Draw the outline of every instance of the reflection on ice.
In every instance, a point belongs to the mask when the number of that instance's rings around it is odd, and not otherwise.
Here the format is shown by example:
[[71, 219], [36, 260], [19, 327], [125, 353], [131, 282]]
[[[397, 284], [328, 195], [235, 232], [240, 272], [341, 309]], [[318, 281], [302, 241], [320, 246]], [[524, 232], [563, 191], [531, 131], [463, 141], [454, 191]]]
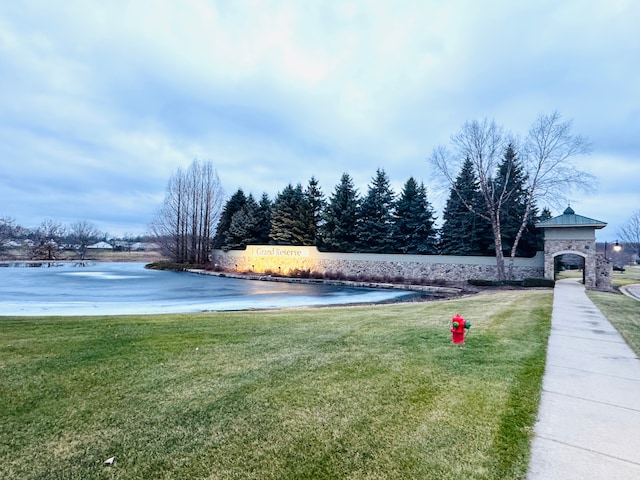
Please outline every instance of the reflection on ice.
[[133, 275], [126, 276], [97, 271], [80, 271], [78, 272], [64, 272], [61, 274], [65, 275], [83, 277], [88, 277], [99, 278], [107, 280], [121, 280], [135, 278], [145, 278], [141, 276], [131, 276]]
[[148, 314], [260, 309], [384, 302], [416, 294], [410, 292], [393, 290], [380, 290], [318, 284], [301, 284], [262, 282], [183, 273], [145, 270], [143, 263], [97, 263], [83, 266], [64, 264], [49, 268], [0, 268], [0, 315], [30, 316], [47, 315], [75, 316], [84, 315]]

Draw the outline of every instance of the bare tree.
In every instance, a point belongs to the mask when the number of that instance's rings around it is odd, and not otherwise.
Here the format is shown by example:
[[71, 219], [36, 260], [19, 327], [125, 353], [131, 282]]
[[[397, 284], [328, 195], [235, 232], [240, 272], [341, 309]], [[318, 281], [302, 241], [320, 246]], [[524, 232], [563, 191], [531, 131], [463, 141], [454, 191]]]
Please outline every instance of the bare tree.
[[163, 204], [151, 225], [151, 231], [162, 246], [164, 251], [178, 263], [201, 264], [208, 262], [213, 232], [222, 208], [224, 194], [216, 171], [211, 162], [202, 162], [195, 160], [186, 171], [179, 168], [169, 181]]
[[100, 236], [100, 232], [94, 225], [87, 221], [82, 220], [76, 222], [70, 226], [69, 236], [80, 257], [80, 260], [84, 260], [88, 249], [88, 246], [96, 241]]
[[[590, 144], [585, 137], [572, 134], [572, 121], [562, 121], [560, 113], [554, 112], [547, 115], [540, 115], [529, 130], [524, 147], [523, 169], [526, 174], [527, 195], [525, 212], [511, 249], [509, 275], [510, 276], [518, 245], [532, 214], [535, 203], [543, 199], [551, 203], [559, 203], [566, 199], [566, 195], [574, 188], [588, 189], [593, 187], [596, 179], [571, 163], [573, 157], [590, 153]], [[482, 122], [474, 121], [465, 123], [459, 132], [451, 137], [451, 143], [454, 149], [453, 153], [441, 146], [434, 149], [430, 159], [437, 172], [446, 178], [448, 186], [455, 192], [455, 177], [462, 161], [467, 158], [472, 162], [486, 210], [480, 211], [459, 195], [468, 209], [490, 222], [493, 231], [498, 281], [507, 278], [501, 235], [501, 210], [513, 193], [507, 189], [511, 182], [507, 181], [512, 172], [507, 171], [505, 182], [495, 182], [494, 178], [500, 157], [508, 143], [515, 144], [515, 140], [493, 121], [486, 120]]]
[[[491, 224], [494, 240], [497, 270], [497, 281], [505, 280], [505, 270], [500, 218], [501, 210], [509, 195], [506, 189], [507, 182], [503, 182], [504, 186], [500, 189], [496, 189], [496, 183], [494, 177], [500, 157], [505, 147], [507, 139], [504, 129], [493, 121], [485, 119], [481, 122], [475, 121], [465, 122], [459, 132], [451, 137], [451, 142], [454, 149], [453, 154], [444, 147], [437, 147], [432, 154], [431, 162], [439, 173], [446, 178], [448, 185], [468, 209], [487, 221]], [[474, 172], [478, 180], [479, 189], [484, 202], [485, 209], [480, 210], [457, 191], [455, 179], [461, 163], [464, 159], [469, 159], [473, 166]]]
[[529, 130], [524, 147], [524, 166], [527, 177], [528, 196], [526, 200], [526, 209], [511, 251], [510, 273], [514, 263], [516, 249], [532, 213], [533, 206], [539, 201], [543, 200], [548, 203], [558, 205], [566, 203], [568, 194], [575, 189], [588, 191], [594, 189], [597, 178], [578, 168], [572, 163], [573, 158], [591, 153], [591, 144], [587, 138], [573, 133], [572, 121], [563, 121], [559, 113], [555, 111], [550, 114], [540, 114]]
[[622, 227], [618, 231], [618, 236], [625, 246], [626, 248], [630, 249], [637, 256], [636, 259], [640, 256], [640, 210], [636, 210]]
[[4, 251], [7, 246], [7, 242], [13, 239], [15, 233], [16, 227], [15, 220], [12, 218], [2, 216], [4, 217], [0, 217], [0, 254]]
[[50, 260], [55, 260], [60, 249], [62, 237], [65, 235], [66, 230], [63, 225], [52, 220], [48, 218], [48, 220], [43, 221], [34, 234], [34, 243], [31, 254], [32, 258]]

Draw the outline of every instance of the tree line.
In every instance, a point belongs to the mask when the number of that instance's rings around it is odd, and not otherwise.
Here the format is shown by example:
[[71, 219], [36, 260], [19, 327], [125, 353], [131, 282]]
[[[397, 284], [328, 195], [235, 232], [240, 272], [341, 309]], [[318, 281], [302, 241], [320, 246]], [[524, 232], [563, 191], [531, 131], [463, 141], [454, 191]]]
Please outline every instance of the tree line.
[[123, 248], [129, 248], [134, 242], [145, 241], [143, 237], [124, 234], [124, 238], [118, 239], [110, 238], [108, 234], [97, 229], [90, 221], [80, 220], [67, 225], [52, 219], [46, 219], [36, 228], [27, 228], [20, 225], [11, 217], [3, 216], [0, 220], [0, 256], [15, 246], [10, 242], [20, 242], [20, 246], [27, 251], [29, 258], [40, 260], [56, 260], [60, 252], [66, 250], [72, 250], [78, 255], [79, 259], [84, 260], [89, 246], [100, 241], [107, 242], [113, 246], [118, 245]]
[[[504, 257], [530, 256], [542, 248], [542, 232], [536, 231], [534, 224], [551, 217], [548, 207], [539, 210], [538, 203], [561, 205], [573, 188], [592, 189], [596, 179], [574, 165], [574, 157], [590, 153], [588, 139], [573, 133], [572, 122], [563, 120], [557, 112], [538, 117], [522, 139], [490, 120], [465, 122], [459, 131], [451, 136], [449, 145], [436, 147], [428, 159], [448, 192], [440, 228], [436, 228], [436, 216], [424, 184], [411, 176], [398, 193], [394, 192], [385, 170], [379, 167], [363, 195], [357, 190], [350, 175], [345, 172], [327, 199], [314, 176], [305, 186], [289, 184], [272, 199], [265, 193], [258, 199], [240, 189], [227, 199], [212, 162], [194, 161], [186, 170], [178, 169], [168, 182], [165, 199], [150, 225], [150, 234], [168, 256], [178, 263], [204, 264], [208, 262], [212, 249], [242, 249], [249, 244], [315, 245], [322, 251], [339, 252], [474, 255], [495, 255], [499, 280], [510, 276]], [[33, 230], [24, 229], [6, 216], [0, 220], [0, 249], [6, 248], [8, 239], [29, 237], [33, 258], [52, 259], [62, 243], [73, 244], [82, 257], [88, 245], [106, 237], [84, 220], [67, 227], [49, 219]], [[637, 210], [618, 235], [640, 254], [639, 215]]]
[[564, 121], [557, 112], [537, 117], [523, 140], [489, 120], [467, 122], [451, 137], [450, 145], [436, 147], [428, 160], [449, 189], [449, 196], [443, 213], [441, 229], [435, 228], [436, 216], [424, 185], [411, 176], [399, 193], [393, 192], [385, 169], [379, 168], [362, 196], [346, 172], [327, 199], [313, 176], [306, 186], [289, 184], [272, 199], [265, 193], [258, 199], [240, 189], [223, 203], [223, 191], [212, 164], [195, 161], [186, 172], [179, 171], [170, 181], [164, 204], [153, 224], [153, 230], [177, 262], [200, 263], [207, 261], [211, 248], [238, 249], [257, 243], [317, 246], [321, 251], [380, 253], [495, 255], [499, 281], [510, 275], [505, 262], [505, 255], [511, 259], [510, 268], [515, 257], [532, 255], [542, 247], [541, 233], [535, 231], [534, 224], [551, 216], [548, 209], [539, 210], [538, 203], [560, 204], [574, 187], [592, 189], [595, 179], [572, 164], [574, 157], [590, 153], [590, 145], [587, 139], [573, 133], [571, 121]]
[[385, 170], [379, 168], [372, 180], [365, 195], [361, 196], [349, 174], [345, 172], [329, 198], [324, 195], [315, 177], [311, 178], [306, 186], [289, 184], [271, 200], [265, 192], [258, 202], [252, 194], [246, 195], [241, 188], [232, 195], [223, 208], [213, 241], [213, 246], [224, 250], [245, 248], [249, 244], [266, 244], [316, 246], [322, 251], [339, 252], [437, 254], [437, 230], [434, 226], [436, 218], [424, 185], [411, 178], [405, 183], [399, 195], [395, 195]]
[[[574, 157], [590, 153], [589, 141], [572, 132], [572, 123], [555, 112], [548, 115], [540, 115], [522, 139], [490, 120], [465, 122], [459, 131], [451, 136], [449, 145], [436, 147], [428, 159], [449, 193], [442, 216], [440, 228], [436, 228], [436, 215], [424, 184], [411, 177], [404, 184], [400, 192], [394, 192], [385, 170], [379, 167], [363, 195], [357, 190], [350, 175], [345, 172], [329, 196], [325, 196], [314, 176], [304, 185], [290, 183], [271, 199], [265, 192], [259, 199], [239, 189], [227, 199], [212, 162], [195, 161], [186, 169], [178, 169], [168, 182], [165, 198], [150, 226], [150, 232], [168, 256], [178, 263], [207, 264], [212, 249], [242, 249], [249, 244], [307, 245], [332, 252], [480, 255], [495, 255], [499, 280], [510, 275], [504, 259], [532, 255], [542, 247], [541, 233], [534, 228], [536, 222], [551, 217], [548, 208], [539, 210], [538, 203], [558, 205], [574, 187], [590, 189], [595, 179], [575, 166]], [[53, 247], [61, 236], [59, 225], [49, 221], [33, 233], [40, 256], [53, 256]], [[79, 223], [73, 227], [75, 242], [81, 245], [98, 236], [88, 225]]]
[[[466, 161], [456, 181], [456, 188], [450, 191], [444, 214], [442, 227], [438, 229], [435, 225], [437, 218], [424, 184], [411, 176], [397, 195], [392, 188], [390, 180], [384, 169], [378, 168], [364, 196], [356, 189], [352, 177], [345, 172], [327, 200], [314, 176], [305, 186], [289, 184], [271, 200], [264, 192], [259, 201], [239, 188], [224, 205], [213, 242], [213, 248], [226, 250], [243, 249], [250, 244], [269, 244], [315, 246], [321, 251], [334, 252], [475, 255], [494, 255], [491, 224], [468, 209], [465, 204], [480, 205], [480, 192], [471, 165]], [[525, 194], [522, 176], [512, 150], [508, 149], [495, 182], [512, 182], [514, 193], [504, 205], [501, 218], [503, 245], [511, 246], [517, 233], [525, 207]], [[547, 209], [539, 215], [535, 206], [518, 248], [518, 256], [531, 256], [542, 247], [542, 235], [534, 227], [534, 223], [551, 216]], [[507, 178], [506, 171], [516, 170]]]

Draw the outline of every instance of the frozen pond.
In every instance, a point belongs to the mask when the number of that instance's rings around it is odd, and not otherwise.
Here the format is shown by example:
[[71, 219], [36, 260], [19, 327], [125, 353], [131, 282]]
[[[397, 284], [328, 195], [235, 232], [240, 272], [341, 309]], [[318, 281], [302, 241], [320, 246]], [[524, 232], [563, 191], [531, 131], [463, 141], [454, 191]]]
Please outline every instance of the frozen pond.
[[25, 316], [52, 315], [104, 315], [170, 313], [277, 308], [379, 302], [415, 296], [415, 292], [358, 288], [317, 284], [302, 284], [245, 280], [178, 272], [146, 270], [143, 263], [90, 263], [84, 266], [72, 263], [58, 263], [49, 267], [0, 267], [0, 315]]

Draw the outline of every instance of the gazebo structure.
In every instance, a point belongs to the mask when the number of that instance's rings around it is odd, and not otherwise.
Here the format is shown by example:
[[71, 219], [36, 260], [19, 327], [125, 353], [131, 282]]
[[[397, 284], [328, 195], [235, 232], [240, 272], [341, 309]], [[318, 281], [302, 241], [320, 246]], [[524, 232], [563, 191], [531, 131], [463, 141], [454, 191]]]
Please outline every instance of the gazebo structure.
[[604, 228], [608, 223], [576, 214], [569, 205], [562, 215], [537, 223], [535, 227], [544, 229], [544, 278], [549, 279], [554, 279], [555, 273], [555, 259], [559, 256], [566, 254], [580, 255], [584, 259], [583, 280], [586, 289], [600, 289], [607, 290], [611, 288], [611, 267], [603, 255], [596, 255], [596, 245], [595, 230]]

